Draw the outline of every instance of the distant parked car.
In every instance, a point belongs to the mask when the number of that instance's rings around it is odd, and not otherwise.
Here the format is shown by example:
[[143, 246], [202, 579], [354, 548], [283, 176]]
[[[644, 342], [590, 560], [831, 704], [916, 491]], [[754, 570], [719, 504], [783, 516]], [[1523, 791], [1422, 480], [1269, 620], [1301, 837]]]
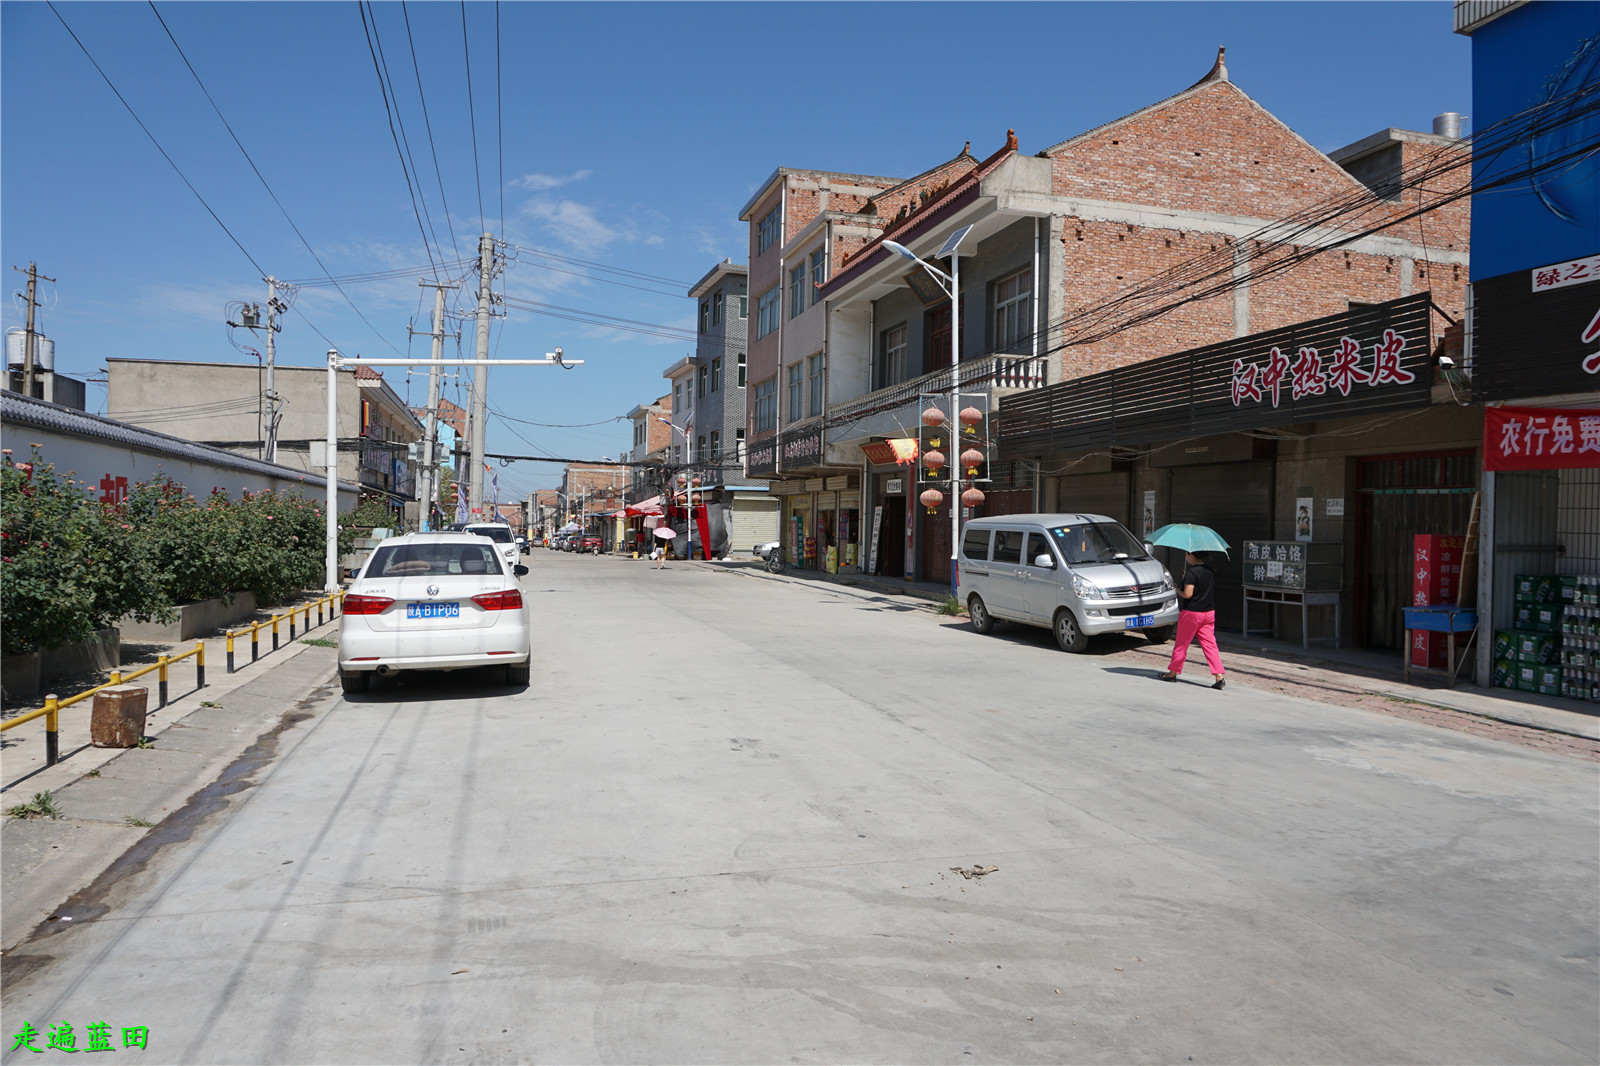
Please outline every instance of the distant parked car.
[[365, 692], [374, 672], [387, 676], [406, 670], [453, 670], [502, 665], [506, 684], [526, 685], [530, 676], [531, 646], [529, 629], [517, 577], [528, 568], [503, 562], [499, 547], [482, 537], [463, 533], [415, 533], [383, 540], [368, 559], [344, 598], [339, 646], [339, 675], [345, 693]]
[[592, 553], [598, 555], [603, 552], [603, 542], [601, 536], [594, 534], [585, 534], [579, 540], [575, 550], [581, 553]]
[[520, 554], [527, 554], [529, 551], [529, 539], [525, 533], [517, 533], [514, 538]]

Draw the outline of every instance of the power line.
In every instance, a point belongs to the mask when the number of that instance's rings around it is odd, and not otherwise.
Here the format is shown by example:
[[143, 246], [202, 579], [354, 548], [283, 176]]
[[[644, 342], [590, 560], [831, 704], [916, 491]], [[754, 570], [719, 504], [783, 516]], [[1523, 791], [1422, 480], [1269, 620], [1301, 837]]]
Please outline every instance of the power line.
[[215, 221], [261, 276], [265, 276], [265, 271], [226, 225], [189, 180], [127, 101], [60, 13], [52, 0], [47, 0], [47, 4], [80, 49], [129, 113], [184, 183]]
[[[399, 98], [387, 66], [386, 54], [381, 41], [381, 36], [375, 11], [368, 0], [368, 9], [372, 16], [372, 35], [381, 67], [382, 77], [388, 88], [388, 92], [394, 103], [394, 113], [409, 170], [415, 181], [416, 191], [427, 226], [428, 232], [433, 238], [433, 247], [440, 250], [439, 258], [443, 259], [441, 246], [426, 201], [426, 197], [409, 143], [409, 137], [405, 129], [403, 117], [400, 110]], [[433, 260], [432, 251], [428, 251], [431, 264]], [[440, 280], [435, 269], [435, 282]]]
[[500, 0], [495, 0], [495, 59], [496, 83], [498, 187], [501, 241], [505, 239], [504, 182], [503, 121], [500, 17]]
[[473, 157], [475, 177], [475, 184], [480, 212], [480, 233], [486, 229], [482, 198], [481, 179], [475, 123], [475, 108], [473, 102], [465, 0], [461, 0], [461, 12], [464, 58], [469, 105], [469, 113], [473, 150]]
[[511, 296], [503, 296], [502, 301], [505, 306], [592, 325], [675, 340], [694, 340], [698, 336], [694, 330], [690, 329], [634, 320]]
[[[434, 263], [432, 252], [428, 245], [428, 235], [422, 221], [421, 212], [418, 207], [417, 197], [395, 127], [395, 116], [390, 104], [389, 94], [373, 40], [372, 29], [368, 23], [367, 3], [363, 0], [358, 4], [375, 72], [378, 78], [391, 135], [402, 170], [418, 227], [430, 260], [430, 265]], [[435, 266], [435, 273], [437, 281], [437, 270]]]
[[339, 285], [303, 234], [263, 175], [229, 123], [156, 7], [153, 0], [149, 0], [149, 6], [216, 114], [247, 161], [260, 182], [304, 246], [323, 271], [326, 278], [340, 293], [355, 312], [379, 337], [387, 342]]
[[509, 246], [516, 252], [530, 254], [592, 269], [638, 280], [652, 281], [683, 289], [690, 287], [691, 282], [649, 274], [560, 254], [529, 246], [513, 245]]
[[[311, 288], [333, 284], [360, 284], [393, 280], [419, 275], [437, 267], [445, 273], [446, 277], [454, 280], [468, 272], [466, 268], [475, 260], [462, 259], [441, 261], [434, 265], [396, 268], [386, 270], [300, 280], [287, 280], [279, 283], [300, 288]], [[460, 270], [460, 275], [451, 273]]]
[[406, 1], [402, 0], [401, 7], [410, 48], [429, 145], [432, 156], [448, 229], [452, 238], [453, 249], [458, 260], [461, 256], [446, 195], [431, 125], [420, 75], [420, 66], [416, 52], [414, 38], [410, 25]]

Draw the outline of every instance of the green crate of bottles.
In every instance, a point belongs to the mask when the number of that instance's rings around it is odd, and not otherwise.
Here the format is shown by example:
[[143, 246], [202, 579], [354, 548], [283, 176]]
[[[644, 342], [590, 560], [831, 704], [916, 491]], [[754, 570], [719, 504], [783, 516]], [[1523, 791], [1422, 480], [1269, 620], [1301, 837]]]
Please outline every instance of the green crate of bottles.
[[1521, 663], [1542, 664], [1551, 664], [1558, 660], [1562, 644], [1559, 635], [1550, 633], [1524, 631], [1516, 633], [1517, 643], [1516, 657]]

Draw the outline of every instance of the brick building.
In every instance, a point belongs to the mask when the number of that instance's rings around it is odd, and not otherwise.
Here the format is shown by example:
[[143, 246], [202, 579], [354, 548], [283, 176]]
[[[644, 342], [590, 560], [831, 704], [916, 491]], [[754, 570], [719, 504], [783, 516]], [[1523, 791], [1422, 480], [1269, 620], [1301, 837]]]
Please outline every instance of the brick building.
[[[1466, 143], [1443, 135], [1389, 129], [1325, 156], [1232, 83], [1220, 55], [1213, 69], [1191, 87], [1121, 118], [1025, 156], [1014, 136], [981, 162], [965, 152], [840, 249], [817, 293], [827, 310], [816, 329], [823, 357], [824, 415], [784, 426], [795, 363], [811, 356], [752, 324], [751, 379], [773, 384], [750, 395], [751, 469], [807, 475], [797, 501], [786, 499], [785, 535], [804, 562], [806, 547], [834, 542], [879, 572], [939, 581], [950, 578], [950, 492], [932, 515], [914, 503], [920, 467], [896, 466], [885, 442], [915, 434], [920, 404], [951, 389], [951, 348], [957, 346], [961, 405], [982, 408], [987, 457], [977, 481], [988, 497], [974, 513], [1064, 509], [1109, 514], [1141, 532], [1144, 521], [1191, 520], [1218, 526], [1231, 541], [1291, 533], [1300, 499], [1312, 499], [1330, 521], [1313, 522], [1316, 538], [1344, 544], [1346, 613], [1359, 640], [1385, 647], [1399, 638], [1390, 603], [1404, 576], [1389, 536], [1379, 566], [1354, 558], [1383, 522], [1356, 500], [1360, 479], [1387, 477], [1395, 455], [1412, 448], [1473, 459], [1475, 418], [1435, 376], [1429, 357], [1464, 308], [1469, 214], [1460, 200], [1414, 218], [1415, 196], [1398, 178], [1431, 158], [1460, 156]], [[1225, 433], [1230, 421], [1187, 420], [1195, 397], [1167, 380], [1161, 389], [1144, 380], [1108, 407], [1115, 380], [1216, 345], [1239, 344], [1238, 377], [1259, 390], [1263, 373], [1288, 385], [1295, 376], [1249, 346], [1312, 321], [1380, 339], [1404, 316], [1409, 346], [1395, 372], [1413, 385], [1304, 404], [1233, 416], [1254, 426], [1249, 433]], [[740, 214], [752, 224], [752, 292], [786, 291], [790, 255], [772, 256], [769, 218], [804, 218], [817, 172], [778, 172]], [[927, 260], [959, 232], [960, 308], [925, 270], [884, 245], [891, 240]], [[1222, 620], [1238, 625], [1241, 577], [1236, 558], [1218, 574], [1228, 589]], [[860, 486], [857, 515], [827, 499], [832, 477]], [[1455, 510], [1435, 516], [1389, 514], [1396, 524], [1455, 525]], [[882, 191], [861, 188], [850, 224], [860, 223]], [[1219, 380], [1224, 404], [1236, 389], [1230, 359]], [[1434, 479], [1453, 482], [1459, 462], [1433, 463]], [[810, 467], [788, 466], [790, 453], [817, 457]], [[800, 252], [793, 229], [782, 252]], [[1369, 377], [1375, 357], [1362, 339]], [[758, 449], [771, 436], [772, 458]]]

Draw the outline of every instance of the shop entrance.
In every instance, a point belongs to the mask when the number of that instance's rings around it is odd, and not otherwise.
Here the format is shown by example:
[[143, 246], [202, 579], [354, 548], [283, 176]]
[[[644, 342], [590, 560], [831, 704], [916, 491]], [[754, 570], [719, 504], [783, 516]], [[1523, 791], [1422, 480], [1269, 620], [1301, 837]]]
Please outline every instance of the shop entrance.
[[1401, 609], [1412, 604], [1414, 535], [1423, 534], [1457, 536], [1466, 534], [1479, 472], [1474, 451], [1441, 454], [1374, 457], [1359, 459], [1357, 480], [1360, 505], [1354, 586], [1355, 640], [1358, 646], [1402, 650], [1404, 642]]
[[883, 515], [878, 537], [878, 554], [875, 574], [901, 579], [904, 573], [905, 551], [905, 539], [906, 497], [899, 495], [882, 497]]
[[950, 578], [951, 528], [950, 502], [947, 498], [933, 514], [927, 514], [924, 506], [918, 516], [920, 524], [917, 534], [918, 559], [919, 563], [917, 580], [949, 584]]
[[[1204, 524], [1216, 530], [1233, 547], [1227, 554], [1213, 553], [1209, 559], [1215, 576], [1216, 626], [1222, 629], [1242, 629], [1243, 622], [1243, 542], [1250, 539], [1271, 539], [1274, 464], [1265, 460], [1172, 468], [1170, 481], [1171, 521]], [[1170, 552], [1170, 567], [1175, 577], [1181, 577], [1184, 560], [1181, 552]]]

